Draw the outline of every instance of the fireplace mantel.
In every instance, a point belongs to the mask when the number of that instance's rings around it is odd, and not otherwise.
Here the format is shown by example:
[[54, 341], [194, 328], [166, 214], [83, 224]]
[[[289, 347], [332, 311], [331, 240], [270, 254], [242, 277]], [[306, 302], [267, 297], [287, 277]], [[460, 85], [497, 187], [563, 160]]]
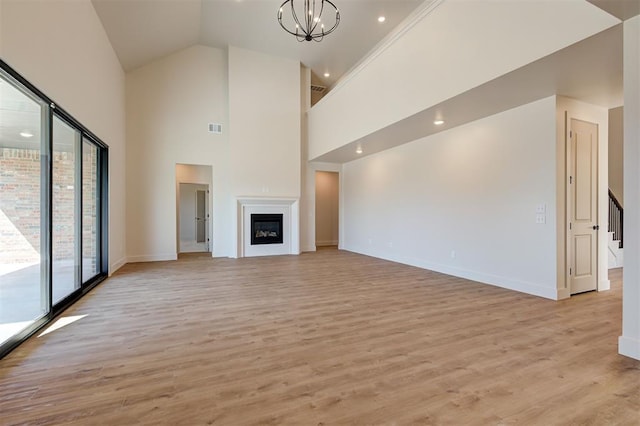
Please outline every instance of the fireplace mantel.
[[[275, 255], [300, 254], [299, 207], [299, 199], [291, 197], [237, 197], [238, 229], [238, 257], [268, 256]], [[251, 214], [283, 214], [283, 244], [252, 245], [250, 232], [251, 226]]]

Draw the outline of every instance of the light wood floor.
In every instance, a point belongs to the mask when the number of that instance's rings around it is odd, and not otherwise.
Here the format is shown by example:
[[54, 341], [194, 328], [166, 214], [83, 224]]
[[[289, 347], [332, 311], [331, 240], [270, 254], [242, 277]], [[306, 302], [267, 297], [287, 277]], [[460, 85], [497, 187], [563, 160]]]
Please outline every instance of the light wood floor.
[[127, 265], [66, 312], [65, 316], [88, 315], [46, 336], [31, 339], [0, 362], [0, 424], [111, 425], [285, 424], [306, 425], [362, 424], [525, 425], [599, 425], [640, 423], [640, 362], [616, 354], [621, 321], [621, 272], [613, 271], [611, 292], [583, 294], [558, 303], [456, 278], [337, 250], [322, 250], [314, 254], [234, 260], [187, 256], [176, 262]]

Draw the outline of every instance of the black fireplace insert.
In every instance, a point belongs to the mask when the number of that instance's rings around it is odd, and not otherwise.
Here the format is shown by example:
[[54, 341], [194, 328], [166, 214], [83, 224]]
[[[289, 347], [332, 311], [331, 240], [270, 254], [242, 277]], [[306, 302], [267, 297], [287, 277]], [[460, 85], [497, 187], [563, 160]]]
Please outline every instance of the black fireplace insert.
[[283, 244], [283, 214], [251, 214], [251, 245], [272, 244]]

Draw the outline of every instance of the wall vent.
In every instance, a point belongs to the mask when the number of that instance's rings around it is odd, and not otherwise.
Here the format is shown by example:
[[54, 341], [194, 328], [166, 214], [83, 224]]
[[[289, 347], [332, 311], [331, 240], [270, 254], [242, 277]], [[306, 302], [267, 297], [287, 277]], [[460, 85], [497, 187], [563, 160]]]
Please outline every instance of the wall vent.
[[321, 93], [325, 91], [326, 89], [326, 87], [312, 84], [311, 87], [311, 91], [313, 91]]
[[208, 128], [209, 133], [220, 134], [222, 133], [222, 125], [217, 123], [209, 123]]

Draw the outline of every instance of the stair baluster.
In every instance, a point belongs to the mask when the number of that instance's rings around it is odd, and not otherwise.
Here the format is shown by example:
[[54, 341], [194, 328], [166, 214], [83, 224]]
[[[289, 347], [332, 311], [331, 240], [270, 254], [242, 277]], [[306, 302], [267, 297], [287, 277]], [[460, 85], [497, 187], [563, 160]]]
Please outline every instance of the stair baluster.
[[623, 208], [615, 196], [609, 188], [609, 227], [608, 231], [613, 233], [613, 239], [619, 241], [619, 247], [623, 249]]

